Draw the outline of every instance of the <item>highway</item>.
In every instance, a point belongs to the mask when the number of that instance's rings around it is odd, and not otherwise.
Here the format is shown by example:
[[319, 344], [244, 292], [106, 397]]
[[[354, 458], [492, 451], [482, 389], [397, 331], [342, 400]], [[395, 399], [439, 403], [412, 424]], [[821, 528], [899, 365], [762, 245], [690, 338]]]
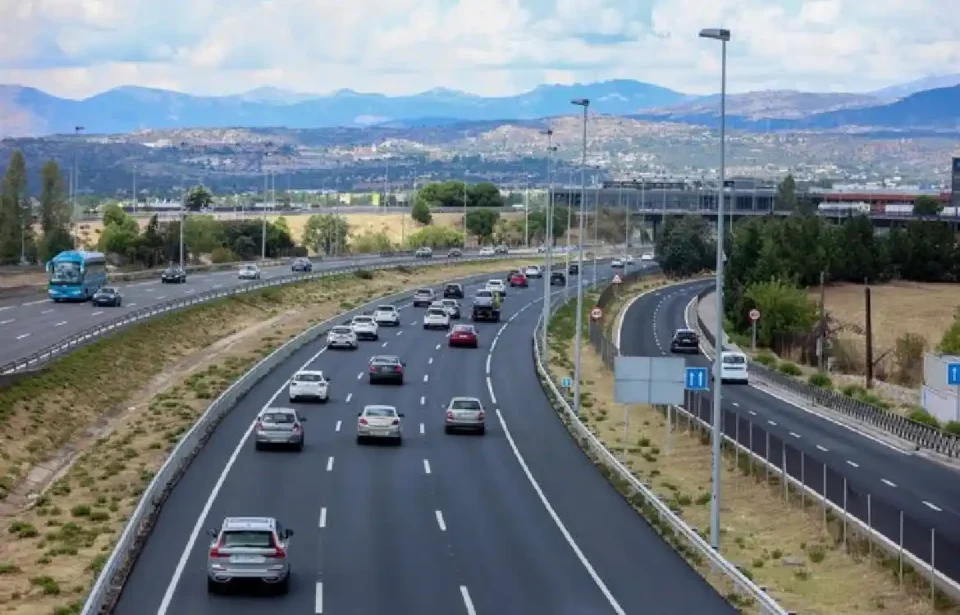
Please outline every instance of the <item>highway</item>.
[[[409, 295], [400, 300], [402, 327], [381, 329], [379, 341], [362, 342], [359, 351], [327, 351], [319, 344], [308, 345], [256, 386], [218, 428], [169, 497], [119, 600], [115, 615], [283, 614], [418, 615], [516, 615], [732, 614], [736, 612], [651, 529], [600, 474], [567, 433], [540, 388], [532, 362], [531, 335], [542, 307], [543, 283], [535, 280], [529, 289], [509, 289], [502, 324], [479, 323], [480, 349], [448, 349], [444, 332], [422, 330], [422, 309], [409, 308]], [[211, 595], [207, 593], [205, 567], [209, 538], [203, 533], [227, 516], [272, 515], [295, 531], [290, 552], [294, 575], [287, 596]], [[307, 416], [305, 449], [300, 453], [256, 452], [249, 437], [254, 417], [264, 406], [287, 405], [286, 382], [298, 368], [322, 369], [331, 379], [332, 400], [326, 405], [297, 404]], [[402, 447], [358, 446], [355, 440], [356, 414], [370, 403], [391, 403], [405, 413]], [[488, 428], [486, 436], [444, 435], [442, 406], [454, 395], [477, 396], [486, 404]], [[398, 354], [407, 364], [404, 386], [370, 385], [366, 378], [367, 360], [376, 353]], [[466, 305], [478, 285], [468, 285]]]
[[[732, 384], [723, 386], [724, 431], [762, 455], [766, 452], [766, 433], [770, 434], [769, 459], [779, 465], [782, 459], [782, 443], [787, 442], [786, 469], [819, 493], [823, 493], [825, 464], [827, 497], [843, 506], [843, 480], [848, 484], [847, 508], [862, 520], [868, 522], [867, 493], [871, 494], [871, 516], [874, 527], [896, 543], [900, 539], [899, 510], [904, 512], [904, 547], [929, 562], [932, 527], [936, 531], [936, 568], [956, 580], [960, 579], [960, 560], [954, 556], [960, 551], [960, 483], [957, 472], [798, 406], [788, 400], [754, 387]], [[701, 281], [666, 288], [641, 297], [631, 304], [624, 316], [620, 333], [621, 354], [628, 356], [660, 356], [669, 354], [670, 342], [676, 329], [690, 326], [685, 319], [685, 308], [704, 287], [714, 283]], [[703, 395], [700, 417], [710, 421], [711, 397]], [[703, 356], [688, 356], [687, 365], [709, 367]]]
[[[114, 285], [120, 289], [124, 300], [121, 307], [93, 307], [91, 303], [55, 303], [46, 297], [0, 300], [0, 364], [27, 356], [97, 324], [109, 321], [126, 313], [176, 298], [218, 289], [224, 289], [251, 283], [237, 279], [237, 270], [190, 274], [185, 284], [161, 284], [158, 272], [156, 280], [140, 281]], [[417, 260], [408, 256], [372, 259], [363, 255], [353, 259], [341, 259], [315, 262], [313, 272], [367, 263], [411, 262]], [[262, 268], [262, 280], [291, 274], [290, 265]]]

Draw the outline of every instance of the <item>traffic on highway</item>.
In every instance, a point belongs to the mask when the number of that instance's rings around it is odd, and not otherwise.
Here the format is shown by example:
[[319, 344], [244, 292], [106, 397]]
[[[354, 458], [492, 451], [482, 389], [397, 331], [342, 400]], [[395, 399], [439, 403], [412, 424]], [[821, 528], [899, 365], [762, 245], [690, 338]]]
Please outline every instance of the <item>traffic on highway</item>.
[[[372, 303], [367, 314], [378, 314], [363, 340], [344, 331], [303, 348], [253, 388], [219, 426], [170, 495], [128, 579], [114, 613], [124, 615], [200, 613], [308, 613], [625, 614], [652, 612], [659, 614], [736, 613], [613, 489], [569, 436], [537, 382], [529, 346], [542, 305], [544, 279], [531, 278], [525, 286], [507, 287], [501, 302], [501, 322], [474, 322], [468, 307], [477, 293], [500, 285], [486, 281], [464, 285], [459, 317], [429, 303], [414, 308], [409, 295], [393, 303], [399, 323], [390, 322], [383, 302]], [[473, 328], [476, 345], [450, 343], [465, 324]], [[508, 284], [507, 274], [489, 276]], [[441, 297], [445, 284], [430, 288]], [[602, 280], [614, 273], [604, 267]]]

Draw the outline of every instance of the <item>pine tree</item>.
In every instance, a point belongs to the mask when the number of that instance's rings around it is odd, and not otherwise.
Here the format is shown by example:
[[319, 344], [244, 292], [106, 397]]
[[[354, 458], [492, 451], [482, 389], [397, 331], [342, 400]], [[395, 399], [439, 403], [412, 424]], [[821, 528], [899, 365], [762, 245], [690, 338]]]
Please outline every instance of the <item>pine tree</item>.
[[25, 240], [32, 236], [32, 214], [28, 191], [25, 159], [21, 150], [15, 150], [12, 154], [0, 187], [0, 261], [7, 263], [18, 263], [21, 259], [21, 254], [26, 252]]
[[43, 235], [40, 245], [40, 256], [45, 262], [63, 250], [68, 250], [74, 248], [74, 240], [69, 231], [70, 217], [70, 206], [66, 198], [64, 180], [60, 167], [55, 161], [50, 161], [43, 166], [41, 173], [40, 218], [41, 227]]

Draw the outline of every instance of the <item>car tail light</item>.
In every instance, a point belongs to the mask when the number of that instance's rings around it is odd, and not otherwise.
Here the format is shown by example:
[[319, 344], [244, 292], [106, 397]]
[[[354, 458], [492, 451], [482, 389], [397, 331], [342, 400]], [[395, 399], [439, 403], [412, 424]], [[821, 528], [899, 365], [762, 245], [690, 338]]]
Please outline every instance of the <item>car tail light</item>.
[[300, 424], [296, 423], [295, 423], [292, 428], [293, 432], [300, 432], [302, 428]]
[[255, 427], [257, 431], [262, 431], [264, 427], [263, 423], [261, 420], [257, 420]]
[[209, 553], [209, 557], [214, 558], [218, 558], [222, 556], [219, 550], [220, 547], [222, 546], [221, 539], [218, 539], [218, 542], [210, 549]]
[[366, 418], [360, 418], [359, 420], [359, 424], [364, 425], [368, 425], [368, 422]]
[[478, 418], [481, 420], [484, 420], [485, 418], [485, 412], [481, 410], [478, 414]]
[[399, 419], [395, 419], [392, 421], [392, 425], [399, 425], [400, 423]]
[[266, 557], [271, 558], [282, 558], [286, 557], [286, 550], [279, 546], [275, 546], [273, 553], [267, 555]]
[[448, 410], [446, 413], [446, 415], [447, 419], [451, 419], [451, 420], [455, 418], [455, 416], [453, 412]]
[[395, 372], [402, 373], [402, 370], [403, 372], [402, 366], [395, 366], [394, 369]]
[[376, 373], [377, 371], [377, 367], [372, 365], [370, 367], [370, 372], [372, 373]]

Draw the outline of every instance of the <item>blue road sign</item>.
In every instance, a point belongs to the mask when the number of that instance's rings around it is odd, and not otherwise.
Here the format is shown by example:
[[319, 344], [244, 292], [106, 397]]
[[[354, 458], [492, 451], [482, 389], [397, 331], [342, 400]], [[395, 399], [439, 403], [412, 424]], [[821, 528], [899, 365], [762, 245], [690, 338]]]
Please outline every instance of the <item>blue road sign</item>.
[[685, 389], [690, 390], [698, 391], [709, 390], [708, 369], [700, 367], [687, 367], [685, 370]]
[[571, 388], [572, 386], [572, 379], [568, 377], [566, 377], [561, 380], [562, 387], [567, 388]]
[[948, 363], [947, 366], [947, 384], [950, 386], [956, 386], [960, 387], [960, 363]]

